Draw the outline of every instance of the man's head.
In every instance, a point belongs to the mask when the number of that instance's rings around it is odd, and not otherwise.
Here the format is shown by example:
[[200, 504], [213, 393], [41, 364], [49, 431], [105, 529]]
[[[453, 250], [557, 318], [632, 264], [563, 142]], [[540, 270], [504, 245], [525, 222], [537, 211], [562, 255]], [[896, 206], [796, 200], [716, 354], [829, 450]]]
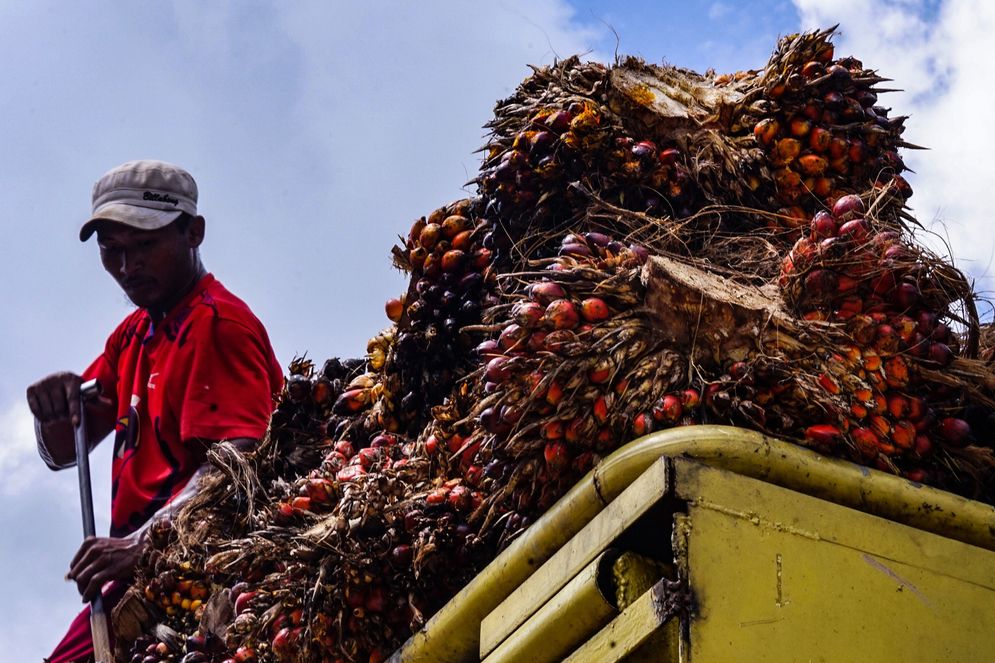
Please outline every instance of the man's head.
[[96, 183], [93, 190], [93, 213], [79, 233], [83, 242], [96, 231], [103, 266], [136, 305], [161, 313], [166, 311], [182, 297], [204, 272], [198, 252], [205, 230], [204, 218], [196, 214], [197, 188], [192, 177], [178, 166], [158, 161], [131, 161], [111, 170]]

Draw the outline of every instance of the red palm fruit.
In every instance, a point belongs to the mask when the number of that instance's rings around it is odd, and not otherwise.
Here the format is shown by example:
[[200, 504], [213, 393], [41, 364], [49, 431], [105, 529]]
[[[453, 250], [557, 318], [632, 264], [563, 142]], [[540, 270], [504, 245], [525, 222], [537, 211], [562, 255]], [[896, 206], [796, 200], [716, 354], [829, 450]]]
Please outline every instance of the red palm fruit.
[[[460, 215], [450, 215], [444, 219], [441, 225], [441, 233], [444, 239], [451, 240], [461, 233], [468, 230], [472, 225], [469, 219]], [[516, 150], [508, 153], [510, 160], [522, 161], [526, 155]], [[518, 155], [517, 159], [512, 159], [510, 155]]]
[[766, 118], [757, 123], [754, 127], [753, 133], [756, 140], [763, 146], [770, 146], [777, 137], [780, 131], [780, 124], [776, 119], [770, 118]]
[[441, 237], [441, 226], [436, 223], [429, 223], [421, 231], [418, 238], [418, 244], [426, 250], [432, 250]]
[[939, 322], [934, 326], [930, 336], [936, 342], [943, 343], [947, 343], [951, 335], [949, 327], [944, 322]]
[[441, 272], [440, 261], [441, 263], [441, 256], [436, 253], [429, 253], [426, 257], [422, 268], [424, 275], [429, 278], [433, 279], [439, 276]]
[[437, 436], [435, 434], [431, 434], [425, 441], [425, 451], [430, 455], [434, 455], [438, 450], [440, 446], [440, 443]]
[[840, 175], [848, 175], [850, 171], [850, 164], [846, 157], [834, 157], [829, 159], [829, 169], [834, 173]]
[[667, 394], [655, 404], [652, 411], [652, 415], [654, 419], [660, 422], [673, 423], [677, 422], [683, 414], [683, 407], [680, 396], [673, 394]]
[[295, 511], [311, 511], [311, 503], [310, 498], [303, 496], [297, 496], [292, 499], [291, 504]]
[[926, 411], [926, 405], [924, 400], [919, 397], [907, 397], [908, 408], [907, 417], [910, 421], [915, 422], [922, 418]]
[[866, 346], [870, 344], [876, 335], [876, 323], [869, 315], [863, 314], [854, 317], [848, 324], [848, 331], [854, 342], [859, 346]]
[[505, 352], [510, 353], [525, 350], [530, 333], [528, 329], [516, 323], [512, 323], [504, 328], [499, 336], [498, 341], [499, 347]]
[[873, 293], [885, 298], [892, 293], [897, 284], [896, 276], [891, 270], [886, 270], [873, 279], [871, 284]]
[[482, 342], [476, 347], [476, 351], [481, 358], [485, 358], [499, 356], [501, 353], [497, 340], [489, 339]]
[[610, 311], [608, 305], [603, 299], [596, 297], [591, 297], [582, 301], [581, 306], [581, 314], [584, 319], [589, 322], [598, 322], [607, 319], [610, 315]]
[[835, 379], [826, 373], [821, 373], [818, 378], [818, 382], [822, 388], [831, 394], [835, 395], [840, 393], [840, 387]]
[[805, 154], [798, 158], [799, 167], [804, 175], [815, 176], [820, 175], [825, 171], [828, 166], [828, 161], [824, 158], [815, 154]]
[[421, 233], [427, 224], [425, 217], [421, 217], [413, 223], [408, 235], [406, 244], [409, 249], [414, 247], [418, 242]]
[[902, 420], [895, 423], [892, 431], [891, 438], [895, 445], [902, 450], [910, 450], [915, 446], [916, 431], [913, 424], [906, 420]]
[[464, 251], [470, 251], [472, 247], [472, 230], [464, 230], [453, 237], [451, 245], [453, 249]]
[[889, 421], [886, 417], [876, 414], [872, 414], [869, 418], [869, 424], [872, 430], [880, 437], [887, 437], [891, 431], [891, 425]]
[[255, 650], [249, 646], [239, 646], [236, 650], [232, 658], [233, 663], [253, 663], [257, 660]]
[[909, 383], [911, 378], [908, 364], [904, 357], [899, 354], [888, 359], [885, 363], [884, 368], [885, 380], [890, 387], [895, 388], [905, 388]]
[[861, 420], [865, 418], [868, 414], [868, 410], [866, 406], [861, 403], [857, 402], [852, 402], [850, 408], [850, 414], [856, 419]]
[[806, 294], [819, 298], [827, 297], [835, 293], [837, 288], [838, 280], [837, 274], [831, 270], [823, 269], [817, 269], [808, 273], [805, 278], [805, 284]]
[[806, 117], [800, 116], [796, 116], [790, 121], [789, 128], [790, 134], [795, 137], [800, 138], [806, 136], [812, 129], [812, 121]]
[[430, 505], [436, 505], [443, 504], [447, 498], [449, 490], [445, 488], [437, 488], [428, 493], [425, 498], [426, 503]]
[[799, 156], [801, 149], [801, 143], [796, 138], [783, 138], [776, 141], [774, 149], [774, 157], [776, 162], [784, 164], [789, 163]]
[[579, 473], [586, 473], [592, 468], [596, 460], [593, 452], [585, 451], [578, 455], [572, 462], [572, 469]]
[[699, 390], [692, 388], [688, 388], [681, 392], [680, 397], [682, 405], [685, 410], [692, 410], [698, 407], [701, 401], [701, 396]]
[[506, 357], [499, 356], [490, 360], [486, 366], [485, 371], [485, 377], [488, 381], [496, 383], [501, 383], [509, 379], [512, 373], [509, 361]]
[[862, 363], [865, 370], [871, 372], [879, 370], [882, 366], [882, 361], [880, 356], [874, 349], [867, 348], [862, 351], [863, 357]]
[[805, 312], [802, 316], [802, 318], [807, 321], [815, 321], [824, 322], [828, 320], [829, 318], [828, 314], [824, 311], [819, 309], [815, 309]]
[[824, 177], [815, 177], [813, 184], [808, 188], [817, 196], [824, 199], [830, 196], [833, 186], [833, 182], [831, 178], [822, 176]]
[[576, 443], [580, 441], [584, 428], [585, 422], [583, 417], [575, 417], [564, 427], [564, 439], [569, 443]]
[[822, 63], [815, 61], [810, 61], [804, 64], [801, 70], [802, 76], [808, 79], [819, 78], [824, 72], [824, 68]]
[[558, 255], [563, 256], [586, 257], [591, 255], [592, 253], [589, 247], [583, 244], [571, 244], [563, 244], [558, 251]]
[[926, 456], [932, 453], [934, 448], [933, 443], [929, 436], [920, 432], [915, 438], [914, 447], [917, 454], [921, 456]]
[[846, 274], [841, 274], [838, 276], [837, 287], [837, 291], [840, 293], [848, 293], [856, 290], [860, 283], [858, 280]]
[[546, 442], [544, 449], [544, 458], [548, 468], [553, 474], [557, 474], [569, 466], [571, 458], [566, 444], [558, 441]]
[[334, 407], [335, 411], [346, 412], [357, 412], [368, 406], [370, 402], [370, 389], [359, 388], [345, 391], [339, 396]]
[[343, 468], [336, 473], [336, 479], [340, 482], [347, 482], [352, 481], [367, 473], [363, 466], [359, 464], [355, 464]]
[[572, 343], [576, 341], [576, 337], [570, 330], [556, 330], [548, 332], [543, 341], [545, 349], [550, 352], [556, 353], [564, 349]]
[[910, 410], [909, 399], [903, 395], [898, 393], [892, 393], [887, 398], [887, 408], [890, 415], [896, 419], [902, 419], [909, 415]]
[[849, 240], [858, 243], [862, 243], [866, 242], [870, 234], [871, 228], [869, 223], [863, 218], [855, 218], [845, 222], [840, 226], [838, 236], [843, 239]]
[[867, 149], [864, 143], [859, 140], [854, 139], [849, 142], [847, 156], [850, 162], [856, 164], [863, 163], [867, 157]]
[[470, 489], [463, 485], [455, 485], [450, 491], [447, 496], [447, 501], [450, 507], [456, 511], [465, 511], [470, 507], [472, 498]]
[[804, 436], [806, 440], [818, 446], [825, 447], [834, 447], [842, 438], [843, 434], [839, 427], [827, 424], [819, 424], [808, 427], [805, 431]]
[[847, 320], [852, 318], [861, 313], [863, 305], [863, 301], [857, 296], [850, 296], [842, 299], [839, 303], [838, 307], [834, 312], [834, 317], [840, 320]]
[[529, 337], [527, 344], [528, 349], [535, 352], [546, 348], [546, 339], [549, 333], [545, 330], [539, 329], [535, 329]]
[[871, 402], [873, 403], [873, 412], [880, 414], [884, 414], [887, 410], [887, 400], [883, 393], [878, 392], [874, 394]]
[[610, 380], [614, 370], [614, 366], [608, 358], [602, 358], [588, 371], [588, 380], [594, 384], [602, 384], [606, 383]]
[[552, 113], [547, 117], [545, 119], [546, 126], [556, 132], [561, 133], [567, 131], [573, 118], [572, 114], [568, 111], [564, 110], [560, 110]]
[[932, 335], [937, 322], [939, 322], [939, 317], [932, 311], [920, 311], [916, 317], [916, 327], [921, 335], [928, 337]]
[[863, 427], [854, 428], [849, 434], [858, 450], [865, 456], [869, 457], [877, 454], [880, 442], [878, 435], [871, 429]]
[[830, 131], [820, 127], [814, 127], [809, 134], [809, 145], [811, 149], [819, 153], [825, 153], [830, 149], [833, 137]]
[[[774, 179], [780, 191], [796, 189], [802, 185], [802, 177], [798, 173], [788, 168], [782, 168], [774, 171]], [[796, 227], [801, 224], [794, 223], [791, 227]]]
[[632, 425], [632, 429], [635, 436], [641, 437], [650, 433], [653, 431], [653, 419], [651, 413], [641, 412], [634, 417]]
[[461, 269], [466, 259], [466, 255], [464, 251], [452, 249], [443, 253], [440, 262], [440, 266], [443, 272], [455, 272]]
[[465, 439], [464, 437], [458, 434], [454, 434], [446, 440], [446, 449], [452, 454], [457, 453], [463, 446]]
[[835, 218], [844, 222], [855, 218], [862, 217], [865, 211], [865, 207], [863, 202], [858, 195], [849, 194], [841, 197], [833, 204], [832, 213]]
[[481, 465], [470, 465], [464, 474], [464, 478], [470, 486], [478, 486], [483, 476], [484, 470]]
[[403, 313], [404, 305], [404, 300], [402, 296], [401, 298], [393, 298], [388, 300], [385, 305], [385, 311], [388, 319], [395, 323], [399, 322]]
[[929, 479], [929, 474], [924, 468], [920, 468], [909, 469], [905, 476], [908, 480], [917, 483], [926, 483]]
[[920, 294], [918, 287], [914, 284], [906, 282], [902, 282], [895, 290], [893, 296], [893, 301], [899, 309], [906, 310], [915, 306], [918, 301]]
[[334, 492], [334, 487], [332, 483], [325, 479], [319, 478], [308, 479], [305, 485], [306, 496], [310, 498], [312, 504], [321, 504], [328, 503], [331, 499]]
[[971, 434], [971, 429], [969, 424], [962, 419], [951, 417], [946, 417], [940, 421], [937, 430], [940, 437], [948, 444], [955, 447], [964, 447], [969, 443]]
[[549, 405], [556, 406], [562, 401], [564, 394], [563, 389], [559, 383], [555, 380], [550, 383], [545, 396], [545, 400]]
[[556, 330], [571, 329], [575, 328], [581, 320], [576, 307], [570, 300], [564, 299], [559, 299], [550, 303], [547, 307], [543, 318]]
[[488, 266], [492, 259], [492, 252], [489, 248], [481, 247], [474, 251], [472, 258], [472, 267], [477, 270], [482, 270]]
[[819, 241], [836, 235], [837, 227], [836, 222], [830, 214], [824, 211], [820, 211], [815, 214], [810, 225], [811, 239]]
[[829, 152], [831, 159], [846, 159], [848, 148], [848, 142], [843, 137], [832, 137], [829, 148]]
[[599, 396], [594, 402], [592, 408], [593, 415], [598, 424], [604, 424], [608, 418], [608, 405], [604, 396]]
[[544, 312], [544, 308], [538, 303], [531, 301], [518, 301], [512, 308], [511, 314], [519, 325], [528, 329], [533, 329], [541, 322]]
[[615, 394], [620, 396], [624, 394], [628, 389], [630, 381], [630, 378], [624, 378], [618, 382], [614, 385], [613, 390]]
[[942, 367], [946, 367], [952, 363], [955, 357], [953, 352], [950, 347], [943, 343], [933, 343], [929, 345], [928, 353], [928, 357], [930, 361], [935, 363]]
[[543, 306], [547, 306], [555, 300], [564, 298], [567, 294], [559, 284], [548, 281], [541, 281], [530, 286], [529, 291], [530, 298]]
[[282, 501], [277, 504], [277, 519], [284, 522], [292, 518], [295, 512], [294, 508], [290, 502]]

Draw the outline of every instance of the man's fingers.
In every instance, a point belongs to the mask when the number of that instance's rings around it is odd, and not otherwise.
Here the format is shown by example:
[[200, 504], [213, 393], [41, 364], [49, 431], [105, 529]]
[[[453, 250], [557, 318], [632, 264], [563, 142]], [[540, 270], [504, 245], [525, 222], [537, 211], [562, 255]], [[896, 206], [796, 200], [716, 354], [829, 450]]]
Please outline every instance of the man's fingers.
[[83, 600], [88, 602], [98, 595], [102, 587], [107, 581], [111, 579], [110, 574], [105, 570], [100, 570], [92, 575], [85, 587], [80, 589]]
[[80, 422], [80, 384], [78, 379], [72, 379], [64, 382], [64, 391], [62, 392], [67, 403], [69, 416], [74, 427], [78, 426]]
[[75, 580], [79, 572], [81, 572], [93, 557], [95, 552], [95, 545], [98, 540], [96, 537], [87, 537], [83, 542], [70, 563], [70, 569], [68, 577]]

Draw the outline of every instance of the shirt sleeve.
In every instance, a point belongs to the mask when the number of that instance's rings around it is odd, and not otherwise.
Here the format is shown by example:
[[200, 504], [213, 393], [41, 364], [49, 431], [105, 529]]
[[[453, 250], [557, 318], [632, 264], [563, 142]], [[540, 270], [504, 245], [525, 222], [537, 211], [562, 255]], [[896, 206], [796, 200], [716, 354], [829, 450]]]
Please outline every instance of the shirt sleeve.
[[193, 439], [217, 440], [241, 438], [261, 439], [266, 431], [273, 408], [273, 393], [271, 387], [268, 345], [260, 333], [243, 323], [220, 317], [197, 320], [204, 328], [192, 331], [187, 340], [189, 346], [180, 358], [187, 366], [180, 369], [171, 379], [179, 379], [178, 390], [182, 395], [178, 410], [181, 439], [185, 441]]

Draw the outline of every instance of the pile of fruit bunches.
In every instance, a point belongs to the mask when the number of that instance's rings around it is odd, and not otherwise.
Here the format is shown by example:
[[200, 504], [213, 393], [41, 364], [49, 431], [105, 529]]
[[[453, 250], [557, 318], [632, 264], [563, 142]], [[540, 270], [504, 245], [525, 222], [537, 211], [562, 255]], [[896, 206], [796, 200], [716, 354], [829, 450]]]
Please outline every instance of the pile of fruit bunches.
[[780, 285], [796, 314], [805, 319], [843, 323], [851, 342], [830, 350], [829, 370], [818, 377], [821, 387], [840, 400], [840, 410], [830, 414], [827, 423], [810, 426], [805, 435], [813, 444], [836, 454], [849, 442], [854, 459], [891, 471], [901, 470], [908, 477], [919, 481], [931, 479], [922, 464], [941, 446], [959, 448], [972, 441], [971, 428], [962, 418], [946, 414], [963, 409], [958, 391], [921, 380], [920, 368], [939, 370], [948, 366], [960, 352], [958, 339], [943, 316], [952, 301], [938, 274], [931, 272], [918, 249], [902, 238], [900, 230], [887, 227], [865, 215], [865, 202], [855, 194], [839, 198], [830, 212], [816, 212], [806, 231], [783, 261]]

